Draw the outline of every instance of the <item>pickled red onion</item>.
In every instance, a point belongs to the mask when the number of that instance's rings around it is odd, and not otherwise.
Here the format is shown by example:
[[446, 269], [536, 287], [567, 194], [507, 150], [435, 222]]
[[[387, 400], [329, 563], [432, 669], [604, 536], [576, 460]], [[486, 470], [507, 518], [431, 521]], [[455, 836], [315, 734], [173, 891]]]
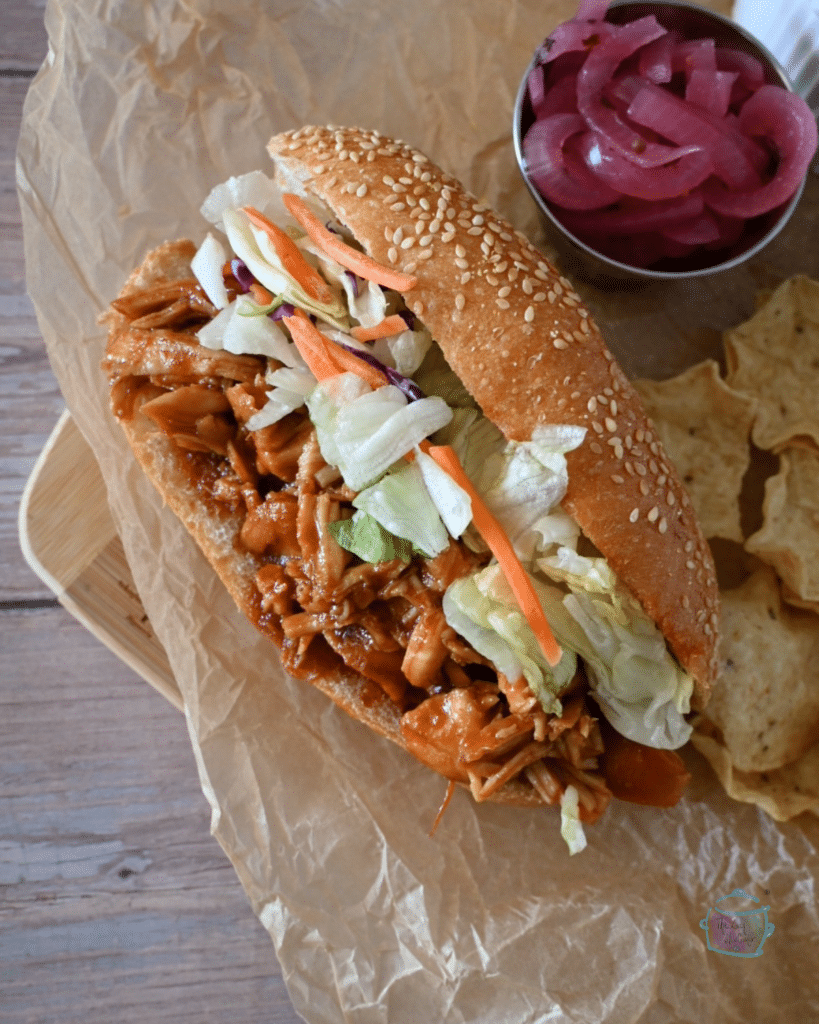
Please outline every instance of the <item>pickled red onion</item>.
[[651, 201], [677, 197], [701, 184], [713, 171], [713, 162], [707, 151], [701, 149], [685, 155], [673, 163], [653, 168], [639, 167], [625, 157], [596, 132], [584, 132], [577, 141], [576, 150], [586, 166], [602, 181], [625, 195]]
[[740, 126], [746, 134], [766, 137], [772, 140], [779, 155], [780, 163], [772, 180], [757, 188], [730, 193], [717, 182], [709, 182], [704, 187], [704, 196], [709, 207], [727, 216], [751, 218], [774, 209], [790, 198], [798, 187], [817, 145], [817, 128], [814, 120], [803, 116], [802, 99], [771, 84], [760, 87], [744, 105], [740, 114]]
[[672, 61], [672, 54], [680, 37], [675, 33], [669, 32], [643, 47], [639, 54], [638, 69], [641, 76], [657, 84], [670, 82], [673, 74]]
[[702, 195], [697, 192], [684, 197], [654, 202], [628, 205], [624, 202], [620, 209], [602, 210], [591, 213], [561, 213], [560, 219], [569, 230], [580, 237], [587, 233], [614, 235], [626, 235], [663, 229], [669, 226], [694, 219], [703, 213], [704, 203]]
[[759, 177], [742, 150], [732, 139], [727, 131], [717, 128], [684, 100], [657, 86], [646, 81], [629, 106], [627, 115], [638, 123], [661, 133], [676, 143], [697, 145], [711, 153], [716, 175], [727, 184], [735, 188], [746, 188], [760, 183]]
[[715, 71], [696, 68], [691, 71], [687, 84], [685, 95], [686, 102], [690, 103], [719, 117], [723, 117], [727, 114], [731, 99], [733, 86], [738, 77], [736, 72]]
[[603, 104], [603, 91], [621, 63], [644, 45], [651, 42], [666, 32], [651, 15], [620, 27], [619, 31], [601, 42], [589, 55], [578, 75], [577, 94], [578, 111], [585, 119], [590, 127], [602, 133], [612, 145], [640, 166], [652, 167], [667, 163], [683, 155], [680, 149], [648, 141], [620, 118], [617, 113]]
[[568, 168], [563, 148], [568, 138], [586, 128], [585, 122], [577, 113], [558, 113], [544, 120], [536, 121], [528, 131], [523, 142], [523, 153], [528, 175], [546, 198], [565, 209], [576, 210], [593, 210], [609, 205], [619, 199], [619, 193], [587, 171], [580, 161]]
[[[729, 250], [742, 243], [748, 219], [779, 207], [796, 191], [816, 148], [816, 125], [806, 103], [780, 86], [765, 85], [765, 70], [760, 60], [709, 39], [684, 39], [676, 31], [667, 31], [650, 15], [625, 24], [603, 22], [607, 0], [582, 0], [577, 16], [554, 31], [538, 53], [536, 71], [530, 72], [529, 95], [535, 117], [523, 144], [526, 172], [568, 230], [602, 253], [635, 266], [647, 266], [663, 258], [679, 258], [699, 250]], [[754, 224], [747, 237], [758, 238], [765, 225]]]

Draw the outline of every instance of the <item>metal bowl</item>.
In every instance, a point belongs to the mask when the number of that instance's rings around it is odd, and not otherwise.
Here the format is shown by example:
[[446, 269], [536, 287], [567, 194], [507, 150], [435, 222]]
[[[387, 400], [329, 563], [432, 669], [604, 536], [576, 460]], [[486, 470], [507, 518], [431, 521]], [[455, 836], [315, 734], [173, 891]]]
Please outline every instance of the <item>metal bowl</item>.
[[[536, 54], [522, 78], [514, 107], [513, 137], [518, 167], [539, 210], [546, 235], [561, 255], [572, 273], [600, 283], [665, 279], [682, 279], [716, 273], [736, 267], [755, 255], [775, 237], [791, 217], [804, 189], [804, 180], [790, 200], [776, 209], [751, 221], [739, 242], [731, 249], [699, 252], [680, 258], [667, 257], [648, 269], [619, 262], [595, 250], [571, 233], [563, 226], [527, 175], [523, 159], [522, 141], [534, 118], [527, 88], [528, 75], [537, 62]], [[772, 54], [754, 37], [729, 19], [684, 0], [667, 0], [661, 3], [639, 2], [635, 0], [614, 0], [605, 16], [607, 21], [621, 25], [652, 13], [667, 30], [677, 30], [686, 38], [714, 38], [717, 43], [743, 51], [757, 58], [764, 67], [766, 81], [793, 92], [793, 87], [785, 71]]]

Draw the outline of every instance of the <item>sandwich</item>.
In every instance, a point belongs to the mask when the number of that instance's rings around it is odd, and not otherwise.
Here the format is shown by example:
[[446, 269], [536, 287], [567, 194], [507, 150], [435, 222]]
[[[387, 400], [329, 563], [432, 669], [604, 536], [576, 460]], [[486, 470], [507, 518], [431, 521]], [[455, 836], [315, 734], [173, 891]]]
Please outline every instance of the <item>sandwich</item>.
[[105, 315], [109, 334], [103, 366], [111, 385], [111, 407], [139, 462], [165, 501], [188, 529], [244, 613], [273, 642], [288, 673], [316, 686], [347, 712], [447, 779], [447, 799], [460, 783], [478, 800], [560, 808], [562, 833], [573, 853], [585, 844], [582, 824], [597, 821], [613, 797], [667, 808], [677, 802], [689, 777], [677, 752], [690, 736], [689, 714], [705, 707], [716, 670], [718, 593], [713, 563], [689, 499], [638, 398], [572, 286], [521, 233], [413, 147], [368, 130], [309, 126], [271, 139], [272, 170], [234, 177], [214, 188], [202, 206], [204, 238], [167, 242], [145, 256]]

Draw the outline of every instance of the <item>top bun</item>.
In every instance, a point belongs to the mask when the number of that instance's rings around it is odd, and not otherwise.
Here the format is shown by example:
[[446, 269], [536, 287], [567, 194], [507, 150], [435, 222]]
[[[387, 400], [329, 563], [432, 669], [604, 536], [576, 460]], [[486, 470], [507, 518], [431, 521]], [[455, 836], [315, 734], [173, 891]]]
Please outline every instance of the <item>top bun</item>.
[[563, 505], [663, 632], [674, 655], [695, 680], [693, 708], [705, 706], [715, 674], [719, 615], [716, 577], [710, 550], [699, 528], [691, 502], [636, 393], [604, 343], [599, 330], [569, 283], [520, 232], [411, 146], [370, 131], [352, 128], [308, 127], [274, 136], [268, 147], [283, 187], [322, 199], [373, 259], [417, 277], [418, 286], [404, 297], [410, 309], [423, 320], [457, 374], [486, 414], [510, 440], [529, 440], [538, 424], [566, 423], [587, 427], [585, 443], [567, 455], [570, 483]]

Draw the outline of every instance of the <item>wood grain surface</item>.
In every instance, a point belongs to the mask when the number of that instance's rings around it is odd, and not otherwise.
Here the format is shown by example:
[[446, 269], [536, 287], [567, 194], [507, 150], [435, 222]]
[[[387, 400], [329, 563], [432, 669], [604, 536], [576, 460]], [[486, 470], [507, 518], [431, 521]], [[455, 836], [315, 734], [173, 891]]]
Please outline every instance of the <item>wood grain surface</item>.
[[20, 213], [14, 183], [14, 158], [24, 100], [30, 81], [48, 51], [41, 1], [0, 3], [0, 499], [0, 1020], [4, 1024], [192, 1021], [293, 1024], [301, 1019], [292, 1008], [269, 937], [254, 916], [231, 865], [209, 831], [210, 810], [201, 792], [183, 716], [75, 621], [27, 565], [18, 542], [17, 513], [23, 487], [64, 406], [25, 289]]

